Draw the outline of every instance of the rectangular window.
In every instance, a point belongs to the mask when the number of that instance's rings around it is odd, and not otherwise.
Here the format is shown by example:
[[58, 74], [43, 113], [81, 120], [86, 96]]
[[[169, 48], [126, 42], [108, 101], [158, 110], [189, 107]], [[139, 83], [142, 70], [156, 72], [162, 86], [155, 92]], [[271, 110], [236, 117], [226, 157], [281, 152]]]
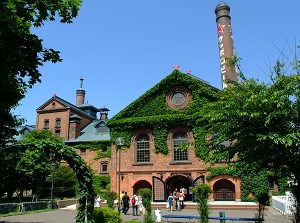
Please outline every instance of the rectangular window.
[[44, 129], [49, 129], [49, 121], [50, 120], [46, 119], [44, 121]]
[[150, 148], [149, 141], [138, 141], [137, 144], [137, 162], [150, 162]]
[[61, 127], [61, 119], [56, 119], [55, 126], [56, 127]]
[[188, 153], [186, 148], [184, 149], [181, 148], [180, 145], [185, 143], [188, 141], [185, 139], [174, 139], [174, 161], [187, 161], [188, 159]]
[[56, 130], [55, 132], [55, 136], [58, 138], [60, 138], [60, 130]]
[[107, 164], [103, 164], [102, 167], [102, 172], [107, 172]]

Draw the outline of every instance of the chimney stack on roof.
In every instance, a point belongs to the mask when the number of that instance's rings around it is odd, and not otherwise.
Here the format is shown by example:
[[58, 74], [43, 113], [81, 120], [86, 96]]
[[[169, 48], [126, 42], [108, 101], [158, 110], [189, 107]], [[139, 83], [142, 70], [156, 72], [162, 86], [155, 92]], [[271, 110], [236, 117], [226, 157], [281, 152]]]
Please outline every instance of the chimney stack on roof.
[[84, 91], [82, 87], [83, 85], [83, 80], [84, 80], [81, 76], [80, 83], [80, 89], [76, 91], [76, 106], [78, 106], [84, 104], [85, 96], [85, 89]]

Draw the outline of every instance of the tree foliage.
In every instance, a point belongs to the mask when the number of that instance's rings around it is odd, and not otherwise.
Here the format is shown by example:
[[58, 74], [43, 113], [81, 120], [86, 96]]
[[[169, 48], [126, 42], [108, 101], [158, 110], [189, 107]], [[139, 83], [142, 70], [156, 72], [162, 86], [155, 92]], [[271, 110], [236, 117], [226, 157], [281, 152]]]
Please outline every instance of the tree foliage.
[[69, 167], [64, 165], [60, 165], [56, 170], [54, 174], [54, 197], [57, 197], [61, 199], [62, 200], [66, 197], [71, 198], [76, 196], [76, 190], [77, 180], [76, 175], [73, 170]]
[[[17, 170], [28, 176], [33, 177], [32, 182], [36, 182], [46, 178], [51, 172], [51, 163], [58, 163], [62, 160], [66, 161], [75, 173], [78, 181], [78, 188], [76, 195], [79, 201], [79, 207], [77, 211], [76, 222], [85, 222], [85, 219], [92, 221], [93, 217], [94, 199], [93, 176], [90, 168], [78, 154], [74, 150], [74, 149], [66, 145], [60, 138], [56, 138], [50, 131], [41, 130], [39, 131], [34, 131], [30, 134], [26, 135], [25, 139], [19, 142], [19, 145], [10, 148], [18, 148], [20, 149], [18, 158], [22, 158], [19, 160], [13, 160]], [[40, 175], [40, 179], [37, 178], [39, 170], [45, 175]], [[22, 156], [26, 154], [26, 158]], [[9, 153], [9, 150], [4, 150]]]
[[[214, 102], [206, 104], [201, 112], [201, 117], [197, 121], [198, 126], [201, 126], [198, 133], [201, 139], [197, 143], [198, 154], [208, 162], [212, 162], [227, 159], [236, 159], [241, 162], [248, 163], [251, 168], [279, 170], [286, 175], [293, 174], [299, 181], [300, 173], [300, 122], [299, 109], [300, 103], [299, 99], [300, 93], [300, 75], [294, 74], [288, 76], [282, 75], [280, 63], [275, 66], [276, 76], [272, 79], [275, 81], [269, 84], [252, 79], [240, 83], [231, 80], [232, 87], [225, 88], [217, 93], [218, 100]], [[225, 146], [224, 142], [229, 142], [228, 146]]]
[[81, 4], [81, 0], [42, 0], [38, 1], [28, 0], [2, 0], [0, 3], [0, 58], [0, 73], [1, 77], [0, 88], [0, 94], [4, 96], [0, 100], [0, 133], [0, 146], [16, 132], [12, 128], [24, 121], [10, 111], [17, 106], [20, 100], [24, 98], [26, 91], [38, 82], [41, 82], [41, 74], [38, 68], [48, 61], [54, 63], [62, 61], [59, 55], [59, 51], [52, 49], [48, 49], [43, 46], [43, 40], [33, 33], [32, 34], [33, 27], [42, 27], [47, 20], [52, 21], [59, 18], [61, 23], [71, 23], [73, 18], [77, 16], [78, 11]]
[[107, 191], [104, 196], [107, 201], [107, 204], [109, 208], [114, 210], [114, 202], [115, 200], [118, 196], [116, 192], [112, 191]]

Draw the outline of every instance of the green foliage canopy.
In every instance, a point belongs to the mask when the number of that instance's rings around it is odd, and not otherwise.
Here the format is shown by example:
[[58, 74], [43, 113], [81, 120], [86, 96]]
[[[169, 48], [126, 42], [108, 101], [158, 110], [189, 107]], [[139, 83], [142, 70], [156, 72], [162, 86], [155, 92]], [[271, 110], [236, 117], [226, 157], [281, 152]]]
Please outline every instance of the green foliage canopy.
[[72, 23], [72, 18], [76, 17], [82, 0], [59, 0], [55, 1], [47, 0], [41, 0], [37, 1], [29, 0], [2, 0], [0, 3], [0, 53], [0, 73], [1, 77], [0, 88], [0, 94], [5, 96], [0, 98], [0, 133], [0, 146], [16, 132], [12, 129], [23, 121], [10, 111], [17, 106], [20, 100], [24, 98], [26, 91], [38, 82], [41, 82], [41, 74], [38, 67], [49, 61], [55, 63], [63, 60], [59, 57], [59, 51], [48, 49], [43, 46], [42, 41], [38, 36], [32, 33], [33, 27], [42, 27], [47, 20], [52, 21], [59, 18], [61, 23]]
[[[218, 93], [218, 100], [207, 104], [201, 112], [201, 117], [197, 121], [198, 125], [202, 127], [202, 136], [197, 145], [199, 152], [206, 161], [214, 161], [226, 158], [233, 158], [238, 154], [238, 160], [250, 163], [254, 163], [256, 167], [274, 169], [279, 169], [285, 165], [287, 172], [300, 176], [300, 168], [298, 164], [300, 160], [300, 122], [299, 111], [300, 101], [298, 100], [300, 92], [300, 75], [292, 75], [290, 76], [278, 76], [273, 84], [258, 83], [256, 80], [251, 79], [243, 83], [237, 83], [232, 87], [225, 88]], [[222, 143], [228, 140], [231, 146], [226, 147]]]
[[[199, 129], [198, 133], [200, 137], [196, 147], [201, 158], [208, 162], [212, 162], [220, 160], [237, 158], [237, 162], [248, 163], [251, 168], [280, 171], [283, 176], [293, 175], [298, 182], [300, 178], [300, 116], [299, 112], [300, 108], [300, 74], [283, 75], [281, 71], [282, 67], [282, 63], [277, 63], [274, 68], [276, 75], [272, 80], [274, 81], [269, 84], [252, 79], [250, 79], [241, 83], [233, 81], [231, 82], [232, 86], [224, 89], [217, 93], [218, 100], [214, 102], [206, 104], [201, 111], [201, 115], [197, 122]], [[300, 223], [300, 212], [298, 211], [296, 218]], [[228, 146], [224, 146], [224, 142], [229, 142]], [[295, 197], [298, 202], [300, 197]]]
[[[85, 217], [89, 221], [93, 220], [94, 197], [93, 178], [92, 171], [88, 165], [84, 161], [74, 150], [74, 149], [68, 146], [59, 138], [57, 138], [49, 131], [42, 130], [38, 131], [37, 130], [27, 135], [25, 139], [19, 142], [20, 144], [19, 148], [26, 148], [26, 151], [30, 151], [29, 155], [36, 153], [42, 159], [47, 159], [50, 166], [54, 162], [59, 162], [64, 159], [69, 165], [75, 173], [78, 181], [78, 186], [77, 195], [79, 202], [79, 207], [77, 211], [76, 222], [85, 222]], [[24, 163], [30, 163], [35, 162], [37, 166], [40, 162], [40, 159], [36, 160], [30, 156], [28, 156]], [[25, 174], [27, 172], [25, 164], [22, 168]]]

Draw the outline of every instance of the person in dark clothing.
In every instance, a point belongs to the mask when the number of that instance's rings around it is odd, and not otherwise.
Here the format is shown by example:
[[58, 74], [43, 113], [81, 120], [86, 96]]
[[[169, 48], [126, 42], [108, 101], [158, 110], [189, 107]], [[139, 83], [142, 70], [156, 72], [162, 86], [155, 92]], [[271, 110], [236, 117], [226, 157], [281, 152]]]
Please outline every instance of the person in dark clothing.
[[126, 214], [127, 214], [127, 213], [129, 209], [129, 205], [130, 199], [128, 195], [127, 196], [127, 192], [126, 191], [123, 197], [122, 196], [123, 209], [123, 213]]

